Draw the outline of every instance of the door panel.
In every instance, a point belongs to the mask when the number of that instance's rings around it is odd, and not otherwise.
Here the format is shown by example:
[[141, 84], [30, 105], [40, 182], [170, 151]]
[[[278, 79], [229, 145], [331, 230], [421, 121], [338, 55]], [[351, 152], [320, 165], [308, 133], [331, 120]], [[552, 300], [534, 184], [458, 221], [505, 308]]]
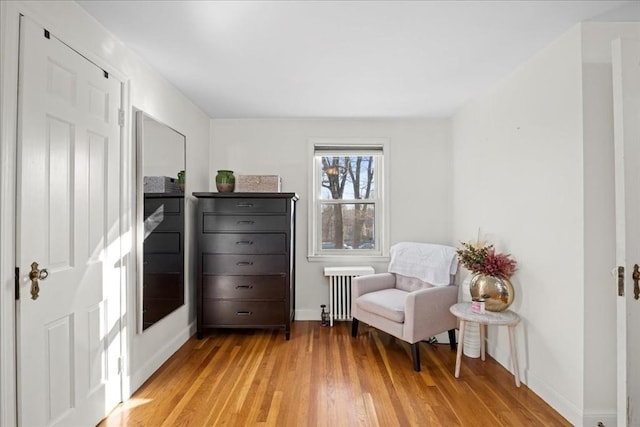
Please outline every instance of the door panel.
[[[17, 214], [17, 260], [21, 275], [17, 312], [18, 414], [20, 425], [29, 426], [59, 425], [63, 426], [94, 425], [121, 400], [120, 288], [119, 198], [120, 180], [120, 128], [117, 115], [121, 104], [121, 83], [70, 48], [24, 16], [21, 20]], [[48, 278], [39, 281], [39, 295], [32, 300], [29, 273], [34, 261], [48, 270]]]
[[616, 219], [616, 260], [618, 266], [623, 266], [625, 270], [624, 278], [625, 282], [623, 295], [617, 297], [617, 422], [618, 426], [640, 426], [640, 373], [636, 359], [640, 353], [640, 301], [634, 298], [633, 270], [635, 264], [640, 264], [640, 61], [640, 40], [619, 39], [613, 42], [612, 51], [614, 111]]

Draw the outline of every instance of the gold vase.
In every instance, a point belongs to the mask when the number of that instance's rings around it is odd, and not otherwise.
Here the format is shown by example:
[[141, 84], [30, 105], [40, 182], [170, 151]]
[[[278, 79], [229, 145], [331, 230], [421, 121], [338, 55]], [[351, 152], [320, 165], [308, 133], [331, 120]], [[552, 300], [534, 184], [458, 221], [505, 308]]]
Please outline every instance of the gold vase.
[[506, 310], [512, 304], [514, 297], [514, 289], [511, 283], [508, 279], [476, 273], [472, 278], [470, 284], [470, 291], [472, 299], [481, 298], [485, 298], [485, 310], [497, 312]]

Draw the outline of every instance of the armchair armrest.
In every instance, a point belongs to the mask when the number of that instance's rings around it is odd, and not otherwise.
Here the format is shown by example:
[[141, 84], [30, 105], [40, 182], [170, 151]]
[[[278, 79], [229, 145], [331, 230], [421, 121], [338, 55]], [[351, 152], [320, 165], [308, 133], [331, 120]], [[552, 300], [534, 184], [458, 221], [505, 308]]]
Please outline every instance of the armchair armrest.
[[354, 300], [364, 294], [385, 289], [394, 288], [395, 286], [395, 275], [390, 273], [381, 273], [356, 277], [352, 278], [351, 284], [352, 300]]
[[434, 287], [411, 292], [407, 296], [405, 303], [405, 321], [403, 335], [408, 342], [413, 343], [425, 339], [429, 337], [455, 328], [457, 323], [455, 318], [448, 309], [458, 301], [458, 286], [451, 285], [443, 287]]

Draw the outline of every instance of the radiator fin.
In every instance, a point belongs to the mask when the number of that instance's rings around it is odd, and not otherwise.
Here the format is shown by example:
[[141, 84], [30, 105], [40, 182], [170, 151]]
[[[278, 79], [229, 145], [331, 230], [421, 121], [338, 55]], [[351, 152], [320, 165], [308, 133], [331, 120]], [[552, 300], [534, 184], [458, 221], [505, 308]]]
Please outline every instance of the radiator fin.
[[352, 319], [351, 312], [351, 280], [354, 277], [375, 273], [373, 267], [326, 267], [323, 274], [329, 278], [329, 314], [330, 326], [333, 326], [334, 321], [348, 321]]

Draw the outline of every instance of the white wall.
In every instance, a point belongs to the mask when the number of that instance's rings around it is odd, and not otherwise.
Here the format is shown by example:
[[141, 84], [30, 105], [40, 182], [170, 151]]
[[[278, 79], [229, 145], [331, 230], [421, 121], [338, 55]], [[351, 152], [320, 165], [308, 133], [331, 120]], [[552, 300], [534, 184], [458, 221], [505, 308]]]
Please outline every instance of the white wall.
[[[6, 101], [15, 94], [17, 66], [18, 13], [23, 13], [51, 31], [51, 33], [111, 73], [124, 79], [127, 85], [126, 137], [125, 148], [131, 156], [125, 160], [124, 169], [129, 172], [122, 178], [130, 184], [124, 202], [133, 207], [134, 188], [131, 181], [133, 174], [132, 106], [142, 110], [185, 135], [186, 145], [187, 195], [196, 188], [204, 188], [209, 181], [209, 119], [206, 115], [126, 47], [104, 30], [99, 24], [74, 2], [45, 1], [41, 2], [3, 2], [2, 7], [2, 84], [3, 126], [15, 121], [15, 102]], [[174, 312], [141, 335], [135, 334], [135, 290], [132, 272], [130, 268], [124, 321], [130, 338], [126, 345], [129, 357], [125, 359], [125, 395], [139, 387], [194, 331], [195, 314], [193, 293], [195, 280], [193, 272], [187, 275], [188, 304]], [[7, 172], [5, 156], [10, 156], [15, 146], [15, 135], [5, 129], [2, 133], [3, 157], [2, 189], [15, 185], [15, 170]], [[194, 242], [189, 239], [193, 223], [189, 215], [194, 209], [194, 197], [187, 197], [186, 265], [190, 265], [194, 252]], [[13, 242], [3, 237], [2, 283], [9, 284], [13, 273], [10, 262], [6, 262], [7, 253], [14, 253]], [[3, 233], [10, 225], [3, 224], [12, 217], [11, 211], [13, 194], [4, 193], [2, 197]], [[12, 319], [12, 308], [3, 303], [0, 308], [3, 325], [2, 346], [6, 349], [11, 338], [6, 332], [4, 319]], [[10, 363], [3, 359], [2, 380], [9, 392], [0, 397], [4, 403], [9, 402], [10, 384], [7, 374]], [[13, 299], [10, 286], [2, 286], [2, 300]], [[126, 265], [132, 266], [135, 258], [129, 252]], [[3, 411], [5, 417], [11, 417], [10, 410]]]
[[[519, 262], [519, 270], [513, 279], [517, 295], [513, 308], [523, 319], [518, 332], [518, 350], [525, 383], [575, 425], [612, 425], [616, 423], [615, 336], [615, 284], [610, 272], [615, 265], [611, 64], [611, 40], [619, 36], [639, 37], [639, 24], [586, 23], [574, 28], [539, 54], [484, 97], [468, 105], [455, 115], [452, 128], [454, 177], [454, 238], [463, 240], [475, 238], [477, 229], [500, 249], [512, 253]], [[492, 356], [509, 368], [507, 337], [500, 331], [493, 331], [489, 345]]]
[[[517, 331], [519, 361], [525, 383], [573, 423], [582, 411], [584, 262], [583, 247], [583, 184], [581, 42], [579, 28], [575, 28], [543, 51], [481, 99], [463, 108], [453, 119], [453, 151], [454, 239], [473, 240], [479, 230], [498, 250], [510, 252], [518, 262], [518, 271], [512, 279], [517, 295], [512, 309], [520, 314], [522, 321]], [[489, 348], [492, 355], [509, 368], [508, 341], [504, 330], [490, 330]]]
[[[282, 176], [282, 191], [296, 193], [301, 197], [297, 204], [296, 293], [296, 320], [320, 319], [320, 304], [328, 304], [328, 285], [322, 269], [327, 265], [373, 265], [378, 272], [386, 271], [387, 262], [345, 262], [340, 263], [308, 262], [307, 256], [309, 189], [310, 170], [309, 138], [385, 138], [390, 141], [387, 172], [390, 176], [388, 195], [390, 210], [390, 243], [407, 240], [451, 244], [451, 168], [451, 153], [448, 120], [349, 120], [345, 119], [289, 120], [212, 120], [211, 133], [211, 170], [232, 169], [236, 174], [276, 174]], [[215, 192], [215, 183], [211, 181], [207, 190]]]

